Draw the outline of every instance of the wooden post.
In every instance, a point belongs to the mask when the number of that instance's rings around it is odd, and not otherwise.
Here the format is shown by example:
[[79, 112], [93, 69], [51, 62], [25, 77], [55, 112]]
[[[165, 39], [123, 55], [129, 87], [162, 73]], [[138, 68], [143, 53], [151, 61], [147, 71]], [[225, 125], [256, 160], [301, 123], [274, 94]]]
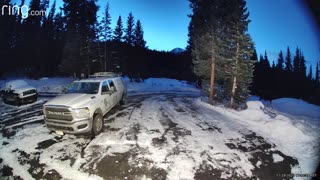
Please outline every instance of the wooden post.
[[209, 104], [213, 105], [213, 101], [214, 89], [214, 80], [215, 76], [214, 78], [215, 72], [215, 59], [214, 55], [215, 57], [214, 49], [212, 49], [211, 52], [211, 71], [210, 86], [209, 100]]

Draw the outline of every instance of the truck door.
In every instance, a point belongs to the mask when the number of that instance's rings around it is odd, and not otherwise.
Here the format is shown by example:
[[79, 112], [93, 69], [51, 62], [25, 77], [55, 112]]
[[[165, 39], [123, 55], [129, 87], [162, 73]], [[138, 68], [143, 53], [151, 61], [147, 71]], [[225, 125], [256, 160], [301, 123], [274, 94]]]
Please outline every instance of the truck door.
[[102, 83], [101, 96], [102, 94], [101, 107], [104, 115], [109, 109], [110, 109], [112, 105], [111, 100], [112, 102], [110, 95], [110, 91], [109, 86], [107, 82], [108, 81], [103, 81]]
[[119, 94], [118, 96], [119, 93], [117, 87], [116, 87], [114, 82], [112, 81], [114, 80], [108, 80], [108, 82], [110, 89], [110, 93], [111, 91], [110, 95], [112, 103], [112, 106], [116, 105], [118, 102], [118, 98]]

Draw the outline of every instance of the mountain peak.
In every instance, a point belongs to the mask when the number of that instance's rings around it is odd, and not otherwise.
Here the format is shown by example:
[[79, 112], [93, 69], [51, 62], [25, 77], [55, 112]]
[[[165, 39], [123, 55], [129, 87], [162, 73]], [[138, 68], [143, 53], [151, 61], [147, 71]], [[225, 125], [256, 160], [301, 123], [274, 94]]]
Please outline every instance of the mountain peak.
[[173, 49], [169, 52], [176, 54], [180, 54], [186, 51], [184, 50], [186, 49], [179, 48], [175, 48]]

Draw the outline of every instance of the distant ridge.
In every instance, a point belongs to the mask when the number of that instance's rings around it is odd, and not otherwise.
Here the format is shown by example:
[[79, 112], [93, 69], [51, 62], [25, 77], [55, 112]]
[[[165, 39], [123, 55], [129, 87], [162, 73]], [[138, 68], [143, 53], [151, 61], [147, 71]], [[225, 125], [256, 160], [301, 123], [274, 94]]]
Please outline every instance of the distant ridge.
[[169, 52], [176, 54], [180, 54], [186, 51], [184, 50], [186, 49], [179, 48], [175, 48], [173, 49]]

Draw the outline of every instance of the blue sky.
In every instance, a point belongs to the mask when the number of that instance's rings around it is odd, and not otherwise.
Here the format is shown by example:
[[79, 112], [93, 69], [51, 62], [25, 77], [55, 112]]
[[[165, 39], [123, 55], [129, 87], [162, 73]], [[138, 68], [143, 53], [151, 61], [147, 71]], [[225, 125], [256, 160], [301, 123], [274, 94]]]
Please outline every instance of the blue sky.
[[[298, 47], [303, 51], [308, 67], [311, 63], [315, 69], [316, 60], [320, 60], [320, 30], [316, 28], [315, 21], [303, 4], [301, 4], [302, 0], [247, 0], [247, 6], [250, 13], [250, 18], [252, 21], [249, 25], [249, 31], [255, 43], [258, 54], [263, 54], [266, 49], [270, 60], [276, 60], [280, 50], [286, 51], [288, 45], [291, 50], [291, 54], [294, 54], [296, 48]], [[177, 47], [185, 48], [187, 44], [188, 35], [188, 25], [190, 20], [187, 15], [191, 13], [189, 6], [189, 2], [185, 0], [97, 0], [100, 7], [100, 16], [107, 2], [109, 2], [112, 21], [112, 27], [113, 29], [120, 14], [125, 25], [129, 12], [133, 13], [135, 20], [140, 19], [144, 30], [144, 34], [147, 45], [150, 49], [165, 50], [171, 50]], [[62, 0], [57, 0], [57, 3], [61, 5]]]
[[[187, 29], [190, 19], [186, 16], [191, 13], [188, 1], [184, 0], [116, 0], [109, 0], [110, 9], [112, 17], [112, 24], [114, 27], [118, 17], [120, 14], [125, 25], [128, 15], [131, 11], [136, 19], [134, 20], [140, 19], [142, 26], [144, 29], [144, 36], [147, 42], [147, 46], [151, 49], [164, 50], [171, 50], [177, 47], [186, 47], [187, 43], [187, 37], [188, 31]], [[101, 0], [99, 4], [102, 8], [106, 5], [106, 1]]]
[[316, 61], [320, 59], [320, 33], [315, 21], [306, 7], [302, 4], [302, 0], [268, 0], [270, 1], [262, 0], [247, 0], [247, 6], [250, 13], [250, 18], [252, 21], [249, 25], [249, 31], [256, 45], [257, 52], [262, 54], [266, 49], [270, 60], [276, 60], [281, 49], [285, 54], [287, 46], [290, 47], [292, 56], [295, 52], [295, 50], [298, 46], [303, 52], [308, 66], [312, 64], [315, 70]]

